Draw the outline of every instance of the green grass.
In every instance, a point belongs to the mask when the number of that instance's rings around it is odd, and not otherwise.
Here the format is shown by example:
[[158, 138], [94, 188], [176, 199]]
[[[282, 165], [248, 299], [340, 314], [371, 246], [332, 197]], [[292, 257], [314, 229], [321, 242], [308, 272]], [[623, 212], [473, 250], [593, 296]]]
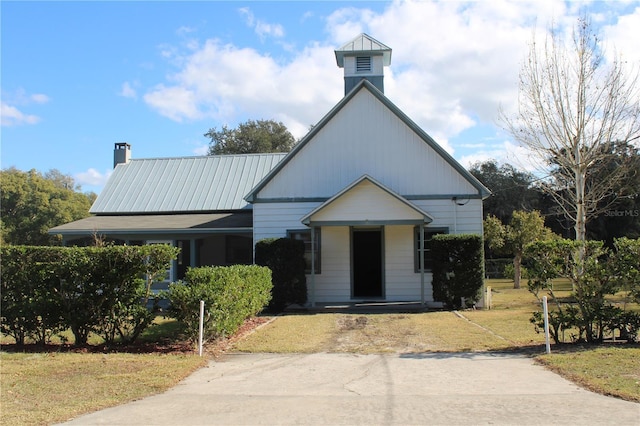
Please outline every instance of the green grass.
[[[592, 346], [552, 345], [552, 355], [545, 355], [544, 335], [536, 332], [529, 320], [534, 311], [541, 309], [537, 300], [525, 287], [513, 290], [513, 282], [508, 280], [489, 280], [487, 284], [493, 288], [493, 306], [491, 310], [466, 310], [457, 315], [451, 312], [438, 311], [414, 314], [323, 314], [282, 316], [234, 345], [235, 350], [247, 352], [345, 352], [360, 353], [494, 351], [511, 350], [524, 351], [560, 374], [587, 388], [600, 393], [640, 402], [640, 345], [625, 344]], [[559, 280], [553, 284], [558, 297], [567, 297], [571, 290], [569, 282]]]
[[554, 349], [551, 354], [539, 355], [536, 359], [541, 363], [566, 378], [590, 390], [607, 395], [615, 396], [631, 401], [640, 402], [640, 347], [625, 346], [608, 346], [564, 348], [559, 350]]
[[197, 368], [204, 365], [206, 359], [191, 355], [131, 354], [124, 353], [108, 354], [78, 353], [2, 353], [0, 355], [1, 368], [0, 379], [1, 384], [0, 399], [2, 406], [0, 423], [7, 425], [43, 425], [67, 420], [81, 414], [120, 404], [163, 391], [173, 386]]
[[[59, 347], [57, 352], [54, 347], [41, 348], [29, 346], [21, 353], [18, 348], [11, 348], [12, 352], [5, 351], [14, 340], [4, 335], [1, 340], [4, 351], [0, 353], [0, 425], [44, 425], [64, 421], [81, 414], [124, 403], [146, 396], [162, 392], [176, 384], [196, 369], [205, 365], [208, 359], [188, 350], [180, 338], [181, 328], [177, 322], [158, 317], [155, 326], [151, 327], [141, 336], [139, 345], [128, 349], [134, 351], [139, 350], [147, 353], [89, 353], [93, 348], [74, 349]], [[103, 341], [97, 336], [91, 336], [89, 343], [99, 345]], [[60, 343], [60, 339], [56, 339], [51, 343]]]
[[[281, 316], [235, 344], [234, 350], [251, 352], [308, 353], [316, 352], [395, 353], [524, 350], [552, 370], [587, 388], [600, 393], [640, 402], [640, 345], [621, 344], [593, 346], [553, 345], [551, 355], [544, 354], [544, 336], [536, 333], [529, 319], [534, 310], [539, 309], [537, 300], [524, 288], [514, 291], [512, 281], [492, 280], [487, 283], [493, 287], [493, 310], [464, 311], [457, 315], [451, 312], [438, 311], [415, 314], [325, 314]], [[175, 321], [158, 318], [157, 325], [147, 330], [140, 339], [142, 348], [156, 353], [90, 353], [80, 352], [0, 353], [0, 424], [25, 425], [43, 425], [63, 421], [84, 413], [119, 404], [164, 391], [207, 362], [188, 350], [184, 353], [180, 327]], [[567, 282], [557, 282], [556, 289], [560, 295], [569, 295], [570, 288]], [[99, 336], [93, 336], [89, 341], [96, 345], [101, 343]], [[5, 346], [14, 340], [5, 336], [0, 341]]]

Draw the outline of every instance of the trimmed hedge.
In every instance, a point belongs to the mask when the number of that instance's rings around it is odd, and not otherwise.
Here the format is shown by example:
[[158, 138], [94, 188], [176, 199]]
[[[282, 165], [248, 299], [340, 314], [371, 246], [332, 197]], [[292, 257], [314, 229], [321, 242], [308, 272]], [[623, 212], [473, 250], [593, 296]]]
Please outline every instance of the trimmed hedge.
[[480, 293], [484, 283], [483, 277], [484, 273], [483, 262], [483, 244], [481, 236], [473, 234], [440, 234], [434, 236], [431, 242], [433, 257], [433, 296], [435, 301], [442, 302], [446, 309], [457, 309], [462, 307], [462, 298], [464, 298], [466, 307], [478, 301], [480, 297]]
[[284, 238], [277, 239], [265, 239], [258, 242], [255, 248], [255, 254], [256, 264], [268, 267], [272, 271], [273, 287], [273, 296], [269, 308], [280, 311], [292, 304], [304, 305], [307, 301], [307, 291], [305, 270], [306, 266], [304, 255], [305, 247], [303, 241]]
[[234, 334], [246, 319], [259, 313], [271, 298], [271, 271], [267, 268], [254, 265], [235, 265], [227, 267], [205, 267], [191, 268], [187, 270], [184, 281], [170, 284], [166, 296], [170, 302], [168, 314], [186, 326], [188, 336], [195, 341], [198, 337], [200, 304], [201, 300], [205, 302], [205, 319], [204, 328], [207, 339], [228, 336]]
[[0, 331], [13, 337], [18, 344], [24, 344], [27, 337], [33, 339], [38, 343], [46, 343], [52, 335], [68, 328], [73, 332], [76, 345], [86, 345], [89, 333], [93, 332], [101, 335], [107, 344], [119, 339], [126, 344], [134, 341], [153, 319], [153, 314], [145, 308], [150, 295], [150, 288], [153, 278], [164, 273], [178, 253], [178, 249], [165, 245], [144, 246], [66, 247], [7, 246], [0, 248], [2, 267], [0, 272], [2, 320]]

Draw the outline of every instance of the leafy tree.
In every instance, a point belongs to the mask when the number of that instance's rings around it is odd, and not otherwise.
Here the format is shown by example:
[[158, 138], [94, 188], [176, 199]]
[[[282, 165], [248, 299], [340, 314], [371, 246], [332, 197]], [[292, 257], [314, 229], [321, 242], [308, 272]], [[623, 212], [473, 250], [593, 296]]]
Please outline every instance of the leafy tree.
[[484, 222], [484, 235], [489, 248], [500, 251], [513, 256], [514, 276], [514, 288], [518, 290], [521, 286], [521, 271], [523, 255], [525, 247], [529, 244], [536, 241], [541, 240], [551, 239], [553, 234], [552, 231], [544, 226], [544, 219], [538, 211], [527, 212], [521, 211], [514, 211], [511, 220], [506, 226], [496, 216], [489, 216]]
[[485, 218], [491, 215], [496, 217], [504, 223], [508, 223], [511, 219], [512, 213], [516, 210], [530, 211], [539, 208], [540, 194], [533, 186], [534, 176], [530, 173], [521, 171], [509, 164], [500, 165], [494, 160], [475, 163], [470, 169], [470, 173], [484, 184], [492, 192], [491, 196], [483, 201], [483, 209]]
[[208, 155], [261, 153], [288, 152], [293, 148], [295, 142], [295, 138], [281, 122], [277, 122], [273, 120], [248, 120], [247, 122], [239, 124], [236, 129], [229, 129], [226, 125], [219, 131], [215, 128], [211, 128], [204, 136], [211, 139]]
[[[640, 330], [640, 314], [627, 308], [626, 304], [613, 303], [611, 296], [615, 295], [624, 297], [628, 300], [638, 300], [640, 281], [640, 241], [623, 238], [615, 241], [613, 250], [605, 248], [602, 241], [575, 241], [563, 239], [552, 241], [538, 241], [527, 246], [525, 253], [530, 269], [529, 289], [539, 300], [541, 294], [546, 293], [550, 298], [553, 308], [548, 315], [554, 341], [559, 344], [561, 332], [569, 330], [578, 332], [574, 336], [574, 341], [602, 342], [606, 334], [612, 334], [619, 330], [620, 336], [630, 342], [635, 340]], [[570, 298], [558, 298], [554, 291], [553, 279], [560, 277], [566, 278], [571, 282], [573, 291]], [[539, 328], [543, 325], [541, 312], [536, 312], [530, 321]]]
[[0, 171], [0, 211], [2, 228], [1, 233], [3, 243], [8, 244], [37, 245], [49, 245], [59, 243], [59, 239], [48, 234], [48, 230], [53, 227], [89, 216], [89, 209], [92, 202], [95, 198], [95, 194], [84, 194], [80, 192], [80, 186], [76, 185], [72, 177], [64, 175], [55, 169], [48, 172], [44, 175], [33, 169], [27, 172], [20, 171], [14, 168], [10, 168]]
[[[549, 35], [541, 46], [533, 42], [520, 73], [519, 102], [518, 112], [512, 117], [502, 113], [502, 119], [512, 136], [526, 147], [537, 157], [541, 173], [553, 177], [540, 182], [540, 187], [555, 200], [556, 204], [574, 225], [576, 241], [586, 240], [586, 223], [603, 212], [603, 200], [620, 194], [613, 193], [632, 171], [626, 163], [614, 168], [608, 167], [608, 153], [613, 142], [628, 143], [640, 137], [640, 106], [638, 102], [639, 74], [628, 74], [625, 62], [618, 56], [608, 63], [601, 42], [588, 19], [580, 18], [574, 28], [571, 42], [566, 44], [561, 31], [552, 27]], [[598, 175], [598, 179], [588, 184], [589, 177]]]

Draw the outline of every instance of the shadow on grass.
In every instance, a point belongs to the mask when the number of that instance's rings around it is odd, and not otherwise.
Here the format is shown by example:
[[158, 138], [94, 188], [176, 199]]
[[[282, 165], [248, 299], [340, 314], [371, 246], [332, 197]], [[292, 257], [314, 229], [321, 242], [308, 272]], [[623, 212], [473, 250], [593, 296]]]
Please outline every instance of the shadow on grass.
[[1, 350], [7, 352], [46, 353], [64, 352], [77, 353], [143, 353], [176, 354], [193, 353], [193, 344], [184, 339], [184, 326], [173, 320], [164, 320], [147, 328], [135, 342], [128, 344], [124, 344], [116, 342], [112, 344], [95, 344], [77, 345], [65, 343], [30, 344], [20, 345], [13, 343], [0, 345]]

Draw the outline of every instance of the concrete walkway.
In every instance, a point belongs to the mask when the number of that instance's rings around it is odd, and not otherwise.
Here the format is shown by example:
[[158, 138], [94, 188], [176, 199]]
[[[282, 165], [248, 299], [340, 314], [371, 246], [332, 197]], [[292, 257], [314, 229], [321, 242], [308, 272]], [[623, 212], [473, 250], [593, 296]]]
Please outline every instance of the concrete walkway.
[[451, 353], [364, 355], [318, 353], [314, 354], [230, 354], [193, 374], [174, 388], [162, 394], [80, 417], [65, 424], [72, 425], [480, 425], [640, 425], [640, 405], [588, 392], [537, 365], [524, 355], [495, 353]]

